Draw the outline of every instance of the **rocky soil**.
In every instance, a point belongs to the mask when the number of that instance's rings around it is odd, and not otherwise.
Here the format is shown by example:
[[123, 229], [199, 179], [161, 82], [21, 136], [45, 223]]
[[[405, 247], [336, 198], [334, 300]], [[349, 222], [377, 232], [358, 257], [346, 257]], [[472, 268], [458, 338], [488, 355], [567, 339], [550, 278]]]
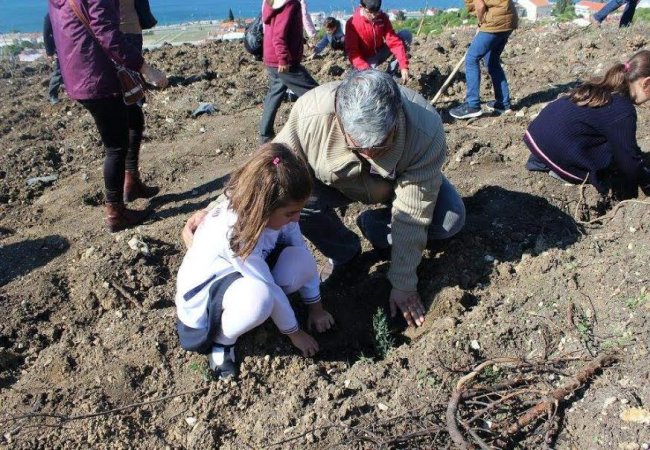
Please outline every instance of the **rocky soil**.
[[[141, 227], [111, 235], [103, 228], [102, 151], [90, 114], [64, 96], [61, 104], [49, 105], [44, 85], [49, 69], [42, 63], [0, 65], [0, 445], [15, 449], [78, 448], [116, 449], [283, 448], [456, 448], [446, 431], [445, 412], [457, 381], [484, 360], [501, 357], [552, 362], [525, 374], [536, 377], [531, 389], [538, 399], [570, 380], [592, 358], [615, 351], [619, 362], [601, 371], [549, 414], [554, 419], [539, 421], [505, 441], [508, 448], [647, 449], [650, 439], [649, 289], [650, 199], [618, 205], [589, 188], [567, 185], [545, 175], [527, 173], [523, 166], [528, 154], [521, 137], [529, 121], [549, 102], [581, 81], [649, 45], [650, 27], [638, 25], [626, 30], [550, 26], [517, 30], [502, 56], [515, 101], [515, 113], [502, 116], [486, 115], [470, 123], [452, 121], [446, 110], [462, 101], [465, 89], [463, 71], [437, 105], [447, 127], [448, 159], [443, 172], [459, 188], [467, 205], [467, 227], [456, 237], [427, 252], [420, 268], [420, 290], [428, 309], [424, 327], [406, 330], [400, 321], [388, 322], [396, 346], [382, 358], [375, 338], [389, 337], [373, 328], [373, 316], [387, 307], [386, 262], [367, 249], [350, 285], [325, 288], [324, 299], [337, 320], [336, 329], [318, 338], [323, 350], [313, 359], [302, 358], [269, 322], [243, 338], [238, 347], [241, 374], [237, 381], [211, 381], [204, 358], [180, 350], [175, 332], [174, 278], [185, 251], [178, 235], [187, 217], [217, 196], [228, 173], [257, 147], [256, 129], [266, 88], [265, 71], [236, 42], [163, 48], [147, 53], [146, 58], [169, 73], [172, 87], [148, 94], [147, 129], [141, 164], [146, 180], [161, 186], [161, 194], [149, 202], [156, 212]], [[415, 40], [412, 52], [412, 87], [431, 99], [468, 45], [474, 30], [466, 29]], [[319, 83], [337, 79], [348, 66], [342, 57], [331, 55], [305, 63]], [[493, 363], [474, 380], [484, 386], [513, 379], [523, 373], [516, 363]], [[650, 111], [639, 107], [638, 136], [641, 147], [650, 151]], [[202, 102], [213, 103], [218, 112], [193, 118], [190, 113]], [[493, 423], [475, 422], [475, 432], [492, 443]], [[495, 420], [514, 421], [514, 406], [490, 413]], [[483, 78], [483, 100], [491, 100], [489, 79]], [[27, 183], [30, 178], [57, 175], [54, 181]], [[345, 220], [354, 228], [355, 208], [345, 211]], [[278, 116], [278, 128], [292, 106], [286, 103]], [[479, 406], [466, 403], [459, 410], [460, 416]]]

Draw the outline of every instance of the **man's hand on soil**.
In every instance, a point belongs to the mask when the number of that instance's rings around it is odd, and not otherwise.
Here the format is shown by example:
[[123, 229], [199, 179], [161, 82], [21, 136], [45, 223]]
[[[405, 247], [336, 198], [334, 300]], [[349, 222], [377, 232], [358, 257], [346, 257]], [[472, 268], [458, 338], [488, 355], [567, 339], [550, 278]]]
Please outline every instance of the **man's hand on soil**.
[[322, 307], [322, 303], [320, 302], [309, 305], [309, 310], [307, 322], [307, 329], [310, 331], [315, 328], [316, 331], [320, 333], [324, 332], [330, 329], [334, 324], [334, 320], [331, 314]]
[[182, 231], [181, 235], [184, 243], [187, 249], [191, 247], [195, 231], [204, 219], [208, 211], [202, 210], [193, 214], [187, 221]]
[[389, 304], [392, 318], [397, 314], [397, 307], [402, 313], [404, 318], [409, 326], [421, 326], [424, 321], [424, 315], [425, 311], [419, 295], [417, 291], [404, 291], [394, 288], [393, 288], [390, 295]]

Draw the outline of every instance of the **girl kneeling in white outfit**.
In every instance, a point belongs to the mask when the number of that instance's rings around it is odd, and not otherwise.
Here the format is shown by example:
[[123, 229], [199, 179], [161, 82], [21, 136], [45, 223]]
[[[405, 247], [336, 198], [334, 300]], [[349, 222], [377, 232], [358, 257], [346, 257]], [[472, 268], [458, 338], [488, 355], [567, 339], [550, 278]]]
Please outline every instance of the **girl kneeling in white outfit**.
[[177, 328], [181, 345], [186, 350], [208, 354], [210, 367], [218, 377], [225, 378], [235, 374], [234, 344], [241, 335], [261, 324], [270, 317], [278, 327], [305, 356], [313, 356], [318, 350], [318, 344], [311, 336], [301, 329], [286, 294], [299, 292], [309, 311], [307, 325], [322, 333], [334, 324], [332, 316], [322, 308], [316, 262], [304, 242], [298, 223], [301, 211], [311, 192], [312, 182], [307, 164], [302, 157], [281, 144], [264, 144], [245, 165], [233, 173], [224, 191], [226, 199], [211, 210], [198, 228], [178, 273], [176, 301], [178, 317]]

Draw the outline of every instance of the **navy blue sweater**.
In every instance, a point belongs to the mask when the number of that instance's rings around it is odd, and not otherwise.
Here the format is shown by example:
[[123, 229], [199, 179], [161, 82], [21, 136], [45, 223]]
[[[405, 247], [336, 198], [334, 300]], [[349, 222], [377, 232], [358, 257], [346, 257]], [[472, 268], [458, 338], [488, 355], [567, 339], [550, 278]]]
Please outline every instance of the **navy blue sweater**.
[[597, 108], [578, 106], [567, 97], [563, 97], [547, 105], [528, 127], [524, 140], [533, 154], [568, 182], [581, 183], [589, 173], [589, 182], [602, 192], [606, 189], [602, 179], [603, 171], [614, 165], [623, 176], [627, 185], [635, 191], [640, 185], [646, 195], [650, 195], [650, 172], [644, 165], [641, 153], [636, 141], [636, 131], [637, 115], [633, 102], [626, 96], [615, 94], [607, 105]]

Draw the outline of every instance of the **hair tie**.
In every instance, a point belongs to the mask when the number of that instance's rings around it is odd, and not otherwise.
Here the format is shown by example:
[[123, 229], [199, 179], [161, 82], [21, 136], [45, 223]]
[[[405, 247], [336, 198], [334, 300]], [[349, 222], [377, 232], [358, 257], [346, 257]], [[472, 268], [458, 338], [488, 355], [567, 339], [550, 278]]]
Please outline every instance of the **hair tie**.
[[273, 159], [272, 163], [274, 166], [278, 166], [281, 160], [279, 156], [278, 158], [277, 156]]
[[627, 62], [623, 64], [624, 66], [624, 72], [626, 73], [630, 71], [630, 64], [631, 63]]

